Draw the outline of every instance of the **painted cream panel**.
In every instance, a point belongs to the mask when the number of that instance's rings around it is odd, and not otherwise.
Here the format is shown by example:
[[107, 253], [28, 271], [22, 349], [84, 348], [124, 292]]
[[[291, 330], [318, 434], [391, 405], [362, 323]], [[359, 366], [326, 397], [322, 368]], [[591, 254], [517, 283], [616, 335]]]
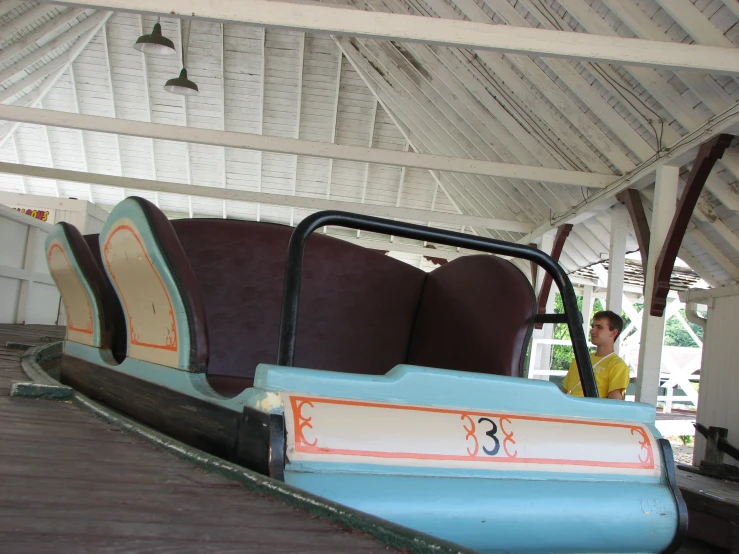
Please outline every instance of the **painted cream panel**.
[[64, 301], [67, 317], [67, 340], [91, 346], [100, 346], [95, 344], [94, 337], [92, 308], [86, 290], [74, 270], [61, 245], [57, 240], [50, 245], [47, 255], [48, 266]]
[[179, 356], [178, 351], [178, 330], [171, 299], [156, 268], [155, 268], [141, 235], [132, 221], [126, 218], [120, 218], [111, 228], [106, 237], [103, 253], [106, 266], [121, 297], [127, 319], [129, 338], [129, 357], [171, 367], [178, 367]]
[[[729, 428], [728, 441], [735, 445], [739, 445], [739, 402], [736, 397], [739, 392], [739, 372], [736, 367], [739, 356], [739, 332], [737, 328], [737, 315], [739, 311], [739, 295], [714, 298], [709, 308], [704, 343], [699, 395], [698, 422], [706, 426], [715, 426]], [[700, 434], [696, 433], [694, 456], [694, 463], [699, 464], [705, 451], [705, 441]], [[739, 465], [739, 462], [733, 460], [728, 456], [724, 456], [724, 462]]]
[[562, 417], [474, 411], [325, 398], [283, 393], [288, 441], [287, 454], [291, 461], [353, 462], [380, 465], [482, 469], [491, 471], [516, 470], [540, 472], [633, 474], [657, 476], [662, 472], [657, 442], [647, 427], [639, 424], [589, 420]]

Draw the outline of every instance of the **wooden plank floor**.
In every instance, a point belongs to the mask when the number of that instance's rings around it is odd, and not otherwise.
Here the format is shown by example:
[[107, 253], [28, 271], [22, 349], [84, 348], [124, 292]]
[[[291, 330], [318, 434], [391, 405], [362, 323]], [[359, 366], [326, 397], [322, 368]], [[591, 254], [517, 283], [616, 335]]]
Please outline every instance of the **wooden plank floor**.
[[305, 513], [278, 500], [249, 491], [236, 482], [203, 471], [123, 432], [69, 403], [8, 397], [10, 380], [25, 380], [19, 361], [22, 351], [4, 348], [8, 341], [43, 345], [42, 336], [61, 335], [59, 327], [0, 325], [0, 551], [4, 554], [51, 552], [125, 552], [186, 553], [227, 552], [376, 553], [390, 551], [373, 539]]

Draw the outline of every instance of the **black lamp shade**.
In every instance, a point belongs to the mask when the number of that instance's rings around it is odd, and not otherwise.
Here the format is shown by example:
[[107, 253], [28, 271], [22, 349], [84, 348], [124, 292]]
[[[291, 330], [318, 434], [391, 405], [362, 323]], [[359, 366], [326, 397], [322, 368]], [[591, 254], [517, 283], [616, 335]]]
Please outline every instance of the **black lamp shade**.
[[173, 42], [162, 35], [161, 27], [160, 23], [156, 23], [150, 35], [143, 35], [139, 37], [134, 45], [134, 48], [146, 54], [150, 54], [164, 56], [176, 55], [176, 51]]
[[187, 72], [185, 68], [183, 68], [180, 73], [179, 77], [168, 80], [164, 87], [166, 91], [176, 94], [186, 96], [195, 95], [199, 93], [199, 89], [195, 83], [187, 78]]

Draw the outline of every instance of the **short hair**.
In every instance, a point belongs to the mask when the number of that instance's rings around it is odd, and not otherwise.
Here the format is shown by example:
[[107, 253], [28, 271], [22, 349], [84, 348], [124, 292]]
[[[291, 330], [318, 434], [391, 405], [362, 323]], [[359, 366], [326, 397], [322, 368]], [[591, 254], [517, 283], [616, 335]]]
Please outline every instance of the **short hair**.
[[604, 319], [608, 320], [610, 330], [617, 330], [617, 334], [615, 338], [619, 337], [622, 331], [624, 326], [623, 319], [619, 315], [612, 311], [607, 310], [597, 312], [593, 316], [593, 320]]

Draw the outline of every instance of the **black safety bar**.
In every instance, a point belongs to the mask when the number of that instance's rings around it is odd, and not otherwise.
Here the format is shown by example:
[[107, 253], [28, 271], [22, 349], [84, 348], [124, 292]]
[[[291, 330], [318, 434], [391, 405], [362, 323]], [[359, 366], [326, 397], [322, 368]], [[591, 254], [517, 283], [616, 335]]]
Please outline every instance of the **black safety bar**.
[[306, 217], [295, 229], [289, 242], [285, 274], [277, 364], [284, 366], [293, 366], [295, 352], [303, 256], [306, 239], [318, 228], [330, 225], [432, 242], [490, 253], [520, 258], [536, 263], [551, 275], [561, 294], [565, 310], [564, 319], [568, 326], [584, 395], [588, 397], [599, 397], [583, 329], [581, 325], [582, 316], [578, 310], [576, 297], [571, 283], [561, 266], [545, 253], [533, 247], [449, 231], [340, 211], [321, 211]]

